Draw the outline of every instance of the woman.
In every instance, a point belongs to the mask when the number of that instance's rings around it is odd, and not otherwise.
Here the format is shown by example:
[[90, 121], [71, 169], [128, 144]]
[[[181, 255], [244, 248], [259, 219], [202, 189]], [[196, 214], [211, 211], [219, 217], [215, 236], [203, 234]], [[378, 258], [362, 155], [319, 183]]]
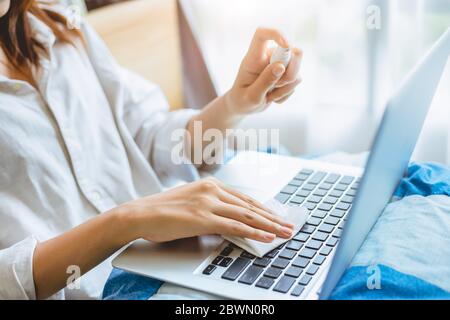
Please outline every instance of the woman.
[[[261, 204], [213, 179], [196, 182], [162, 193], [161, 179], [185, 176], [186, 167], [174, 164], [171, 153], [174, 142], [169, 139], [173, 130], [185, 128], [191, 133], [195, 121], [201, 121], [204, 130], [215, 128], [223, 131], [236, 125], [245, 115], [264, 110], [273, 102], [280, 103], [288, 99], [300, 82], [297, 78], [302, 52], [293, 48], [293, 57], [287, 69], [280, 63], [269, 64], [270, 54], [267, 45], [270, 39], [285, 47], [289, 44], [277, 30], [261, 29], [257, 31], [232, 89], [209, 104], [200, 113], [189, 109], [169, 114], [167, 104], [159, 89], [118, 66], [100, 39], [87, 24], [82, 24], [81, 30], [68, 30], [64, 16], [34, 0], [0, 0], [0, 235], [0, 299], [97, 298], [111, 269], [107, 258], [123, 246], [136, 239], [142, 238], [158, 242], [209, 234], [236, 235], [270, 243], [275, 236], [290, 237], [294, 226], [281, 220]], [[80, 288], [71, 291], [66, 288], [68, 278], [78, 267], [83, 275]], [[198, 142], [193, 148], [204, 148]]]

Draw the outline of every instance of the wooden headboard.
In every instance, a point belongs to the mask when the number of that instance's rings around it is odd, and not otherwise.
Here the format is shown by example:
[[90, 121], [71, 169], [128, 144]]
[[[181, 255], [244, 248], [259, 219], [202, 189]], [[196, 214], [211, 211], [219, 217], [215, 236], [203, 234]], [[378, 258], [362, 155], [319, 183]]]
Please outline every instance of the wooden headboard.
[[182, 69], [176, 0], [135, 0], [116, 4], [90, 11], [87, 18], [90, 23], [106, 43], [120, 64], [136, 72], [160, 86], [166, 95], [172, 108], [177, 109], [184, 105], [182, 82]]

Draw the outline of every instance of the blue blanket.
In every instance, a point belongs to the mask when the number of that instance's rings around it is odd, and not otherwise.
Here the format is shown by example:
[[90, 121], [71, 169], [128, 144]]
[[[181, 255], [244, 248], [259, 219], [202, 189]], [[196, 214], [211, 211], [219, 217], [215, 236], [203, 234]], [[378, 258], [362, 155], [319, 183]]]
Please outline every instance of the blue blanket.
[[[381, 216], [333, 292], [331, 299], [450, 299], [450, 168], [437, 164], [412, 164], [409, 168], [406, 176], [401, 182], [391, 202]], [[115, 269], [104, 287], [103, 299], [147, 299], [154, 295], [162, 285], [161, 281], [135, 275]]]

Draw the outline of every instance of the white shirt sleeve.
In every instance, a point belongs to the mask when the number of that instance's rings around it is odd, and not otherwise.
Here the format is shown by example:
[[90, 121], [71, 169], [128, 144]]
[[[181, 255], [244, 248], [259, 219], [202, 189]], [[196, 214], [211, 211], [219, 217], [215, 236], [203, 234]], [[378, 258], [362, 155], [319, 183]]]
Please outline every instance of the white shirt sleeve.
[[[36, 300], [36, 293], [33, 274], [33, 264], [34, 252], [38, 242], [37, 238], [32, 235], [10, 247], [0, 250], [0, 300]], [[65, 299], [65, 294], [64, 290], [62, 290], [47, 298], [47, 300], [60, 300]]]
[[119, 66], [104, 43], [96, 33], [87, 23], [82, 23], [82, 29], [87, 45], [87, 53], [112, 108], [115, 113], [127, 128], [140, 149], [148, 160], [159, 177], [163, 181], [169, 178], [177, 178], [189, 181], [198, 179], [198, 174], [194, 165], [185, 162], [182, 156], [174, 159], [174, 150], [184, 139], [173, 139], [172, 134], [177, 132], [177, 129], [186, 129], [188, 122], [198, 111], [186, 109], [173, 112], [169, 112], [168, 102], [159, 88], [140, 76]]
[[11, 299], [16, 299], [27, 300], [36, 298], [33, 276], [33, 256], [37, 241], [34, 237], [30, 237], [8, 248], [0, 250], [0, 300]]

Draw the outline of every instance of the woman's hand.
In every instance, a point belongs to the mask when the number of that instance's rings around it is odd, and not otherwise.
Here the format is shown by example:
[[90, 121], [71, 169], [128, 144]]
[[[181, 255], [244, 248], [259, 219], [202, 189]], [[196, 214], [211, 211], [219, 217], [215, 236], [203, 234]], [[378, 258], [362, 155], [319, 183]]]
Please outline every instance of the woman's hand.
[[233, 88], [226, 95], [226, 104], [230, 112], [237, 115], [244, 115], [262, 111], [266, 109], [272, 102], [282, 103], [288, 99], [294, 92], [296, 88], [301, 81], [298, 75], [302, 58], [302, 51], [297, 48], [292, 48], [292, 58], [286, 70], [282, 63], [276, 63], [270, 64], [270, 60], [273, 52], [268, 46], [271, 40], [275, 41], [278, 45], [285, 48], [289, 47], [289, 43], [280, 32], [274, 29], [269, 29], [261, 28], [256, 31], [252, 42], [250, 48], [243, 61]]
[[155, 242], [164, 242], [178, 239], [204, 235], [216, 234], [243, 237], [268, 243], [273, 241], [276, 236], [288, 238], [292, 235], [294, 226], [273, 215], [273, 212], [256, 201], [226, 186], [215, 178], [209, 178], [204, 180], [173, 189], [166, 192], [154, 195], [125, 204], [119, 208], [123, 215], [128, 215], [127, 219], [132, 221], [134, 238], [143, 238]]

